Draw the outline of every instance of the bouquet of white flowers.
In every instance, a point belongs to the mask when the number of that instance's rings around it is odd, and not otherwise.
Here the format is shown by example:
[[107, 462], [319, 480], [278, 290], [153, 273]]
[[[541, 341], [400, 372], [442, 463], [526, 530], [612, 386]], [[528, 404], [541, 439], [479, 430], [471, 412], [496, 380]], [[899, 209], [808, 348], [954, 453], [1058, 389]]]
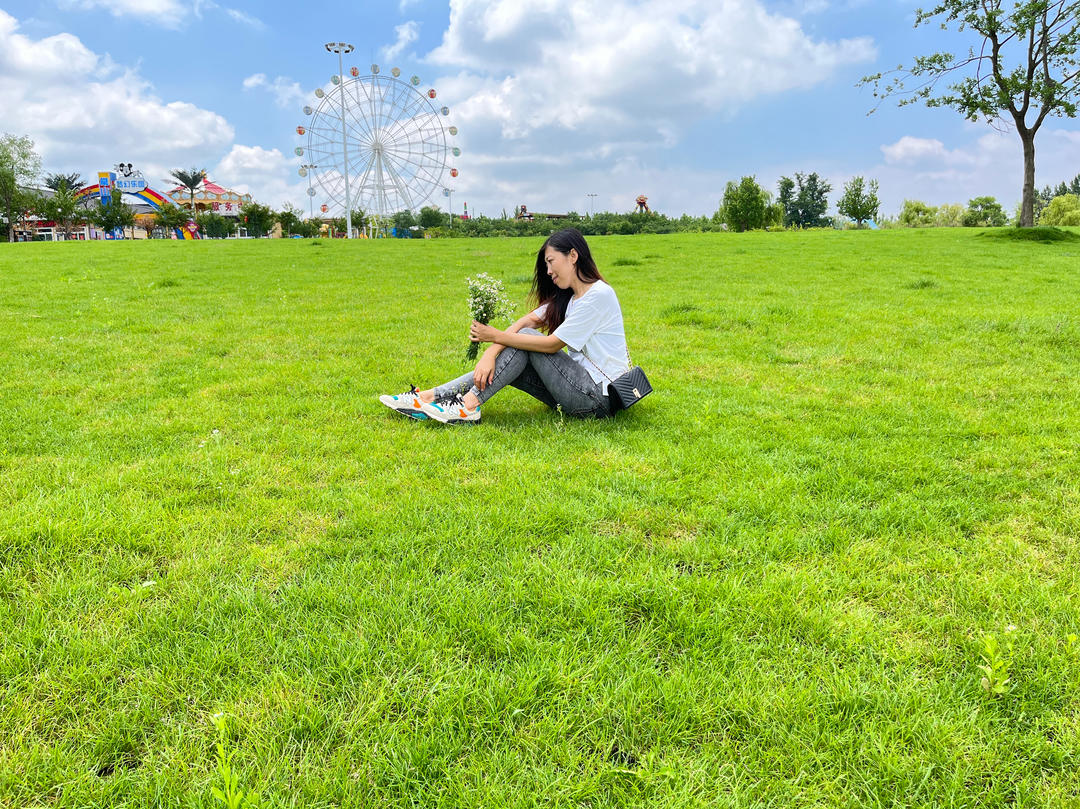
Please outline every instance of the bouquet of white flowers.
[[[468, 303], [472, 319], [487, 325], [495, 318], [508, 317], [513, 313], [513, 303], [506, 297], [502, 282], [484, 273], [480, 273], [474, 277], [467, 278], [469, 297]], [[479, 344], [470, 341], [466, 356], [468, 361], [475, 361], [479, 351]]]

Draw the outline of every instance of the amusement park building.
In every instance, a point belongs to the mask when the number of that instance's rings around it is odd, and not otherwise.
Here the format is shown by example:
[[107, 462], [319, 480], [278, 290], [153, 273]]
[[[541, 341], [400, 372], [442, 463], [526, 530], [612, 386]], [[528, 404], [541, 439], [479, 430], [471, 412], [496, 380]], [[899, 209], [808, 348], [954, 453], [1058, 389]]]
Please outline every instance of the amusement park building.
[[[163, 194], [146, 187], [136, 192], [125, 191], [125, 203], [132, 208], [136, 216], [136, 227], [129, 230], [132, 238], [147, 238], [154, 227], [154, 213], [163, 204], [171, 202], [184, 209], [191, 209], [191, 191], [185, 187], [178, 186]], [[209, 211], [238, 220], [242, 207], [252, 202], [252, 197], [223, 187], [205, 179], [195, 190], [194, 198], [196, 213]], [[55, 224], [31, 216], [26, 219], [26, 227], [17, 231], [17, 240], [57, 240], [63, 238]], [[76, 197], [85, 209], [94, 205], [99, 197], [100, 184], [93, 184], [80, 189]], [[74, 229], [71, 238], [78, 240], [101, 238], [103, 234], [98, 233], [90, 224], [82, 224]], [[28, 189], [47, 198], [54, 192], [46, 188]]]
[[[196, 188], [194, 195], [195, 208], [197, 212], [211, 211], [224, 216], [238, 217], [241, 207], [252, 202], [251, 194], [242, 194], [222, 187], [205, 178], [202, 183]], [[178, 186], [167, 192], [166, 196], [177, 205], [184, 208], [191, 208], [191, 191], [183, 186]]]

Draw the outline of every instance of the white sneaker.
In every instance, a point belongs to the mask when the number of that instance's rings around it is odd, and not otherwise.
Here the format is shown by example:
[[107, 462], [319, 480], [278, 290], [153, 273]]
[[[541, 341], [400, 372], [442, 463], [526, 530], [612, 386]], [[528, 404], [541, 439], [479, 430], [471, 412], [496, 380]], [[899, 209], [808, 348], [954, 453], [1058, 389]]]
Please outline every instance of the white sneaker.
[[445, 424], [478, 424], [481, 420], [481, 406], [471, 409], [464, 406], [461, 395], [455, 394], [447, 398], [429, 403], [421, 402], [421, 409], [428, 417]]
[[419, 397], [419, 392], [416, 387], [411, 385], [409, 391], [394, 395], [379, 395], [379, 401], [388, 407], [405, 416], [418, 420], [425, 420], [429, 417], [422, 409], [422, 403]]

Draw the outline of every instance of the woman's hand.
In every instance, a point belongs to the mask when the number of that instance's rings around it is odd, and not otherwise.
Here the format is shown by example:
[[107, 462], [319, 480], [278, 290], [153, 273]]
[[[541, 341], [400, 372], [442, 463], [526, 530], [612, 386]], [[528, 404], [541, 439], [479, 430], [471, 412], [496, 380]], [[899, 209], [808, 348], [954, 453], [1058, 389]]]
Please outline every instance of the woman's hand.
[[493, 380], [495, 369], [495, 358], [489, 350], [482, 355], [474, 371], [474, 383], [482, 392]]
[[474, 342], [496, 342], [497, 338], [502, 334], [499, 330], [474, 320], [470, 328], [470, 339]]

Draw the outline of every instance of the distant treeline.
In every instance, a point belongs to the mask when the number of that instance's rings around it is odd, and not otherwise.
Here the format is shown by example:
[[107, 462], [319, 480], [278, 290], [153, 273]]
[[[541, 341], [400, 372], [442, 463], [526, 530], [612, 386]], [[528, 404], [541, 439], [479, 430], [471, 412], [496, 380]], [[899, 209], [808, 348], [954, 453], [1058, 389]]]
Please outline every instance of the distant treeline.
[[478, 216], [467, 219], [454, 218], [452, 227], [447, 226], [446, 214], [440, 214], [443, 224], [439, 226], [426, 228], [419, 235], [442, 238], [500, 236], [519, 236], [524, 237], [545, 236], [564, 227], [574, 227], [587, 236], [602, 235], [663, 234], [669, 233], [721, 231], [727, 229], [723, 222], [715, 217], [683, 215], [675, 219], [658, 213], [596, 213], [590, 216], [570, 212], [565, 217], [551, 218], [538, 213], [533, 219], [497, 218]]
[[[446, 213], [432, 207], [425, 207], [416, 215], [406, 210], [393, 215], [394, 235], [418, 237], [545, 236], [563, 227], [575, 227], [586, 235], [621, 235], [693, 232], [800, 229], [811, 228], [856, 229], [870, 227], [996, 227], [1018, 222], [1019, 209], [1010, 217], [994, 197], [976, 197], [963, 204], [930, 205], [917, 200], [906, 200], [896, 217], [880, 216], [877, 181], [856, 177], [844, 185], [842, 196], [836, 200], [837, 215], [829, 215], [831, 185], [816, 173], [781, 178], [775, 197], [751, 176], [728, 183], [718, 209], [710, 216], [690, 216], [669, 217], [661, 213], [600, 213], [585, 215], [574, 212], [556, 218], [535, 213], [531, 219], [477, 216], [465, 220], [455, 216], [450, 227]], [[1080, 225], [1080, 174], [1071, 181], [1047, 187], [1036, 193], [1036, 222], [1047, 225]]]

